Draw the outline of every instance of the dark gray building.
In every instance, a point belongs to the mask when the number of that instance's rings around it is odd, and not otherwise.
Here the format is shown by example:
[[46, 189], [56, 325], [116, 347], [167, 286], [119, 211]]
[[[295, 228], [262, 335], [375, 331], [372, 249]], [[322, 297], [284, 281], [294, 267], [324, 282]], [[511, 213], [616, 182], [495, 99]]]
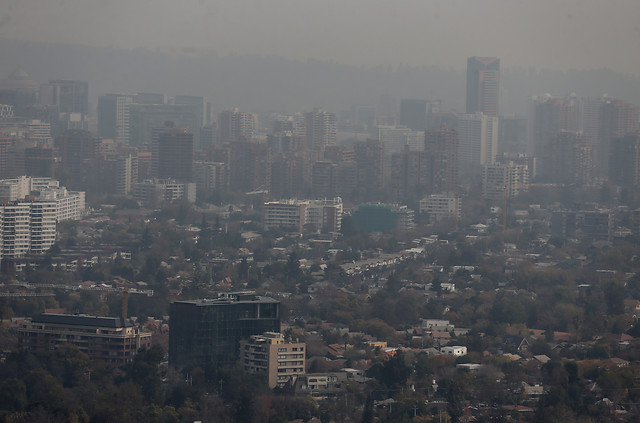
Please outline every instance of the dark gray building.
[[271, 298], [259, 296], [251, 292], [221, 294], [218, 298], [175, 302], [170, 305], [169, 364], [178, 369], [192, 368], [198, 366], [204, 367], [212, 363], [219, 367], [233, 366], [239, 357], [239, 344], [241, 339], [266, 332], [280, 332], [280, 302]]

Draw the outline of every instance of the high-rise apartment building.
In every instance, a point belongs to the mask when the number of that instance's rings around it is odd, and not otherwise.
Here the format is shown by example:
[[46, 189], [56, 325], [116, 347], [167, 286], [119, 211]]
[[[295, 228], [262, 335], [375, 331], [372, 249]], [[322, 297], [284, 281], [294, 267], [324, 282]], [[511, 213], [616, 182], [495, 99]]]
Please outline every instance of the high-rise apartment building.
[[255, 117], [252, 113], [240, 112], [239, 108], [235, 108], [218, 114], [218, 120], [217, 124], [218, 128], [218, 143], [221, 144], [243, 140], [252, 140], [255, 130]]
[[608, 175], [611, 150], [611, 139], [623, 137], [629, 133], [633, 133], [639, 129], [639, 114], [637, 106], [621, 100], [611, 99], [605, 101], [602, 106], [598, 144], [594, 150], [595, 164], [602, 175]]
[[610, 180], [614, 183], [623, 186], [632, 187], [636, 187], [640, 186], [640, 131], [633, 133], [629, 133], [623, 137], [619, 138], [614, 138], [611, 142], [611, 151]]
[[0, 206], [0, 231], [1, 235], [0, 248], [4, 268], [7, 260], [22, 257], [28, 253], [41, 254], [49, 250], [56, 240], [56, 201], [29, 201], [23, 200], [8, 203]]
[[357, 185], [358, 189], [363, 191], [363, 194], [367, 194], [372, 195], [381, 191], [384, 187], [384, 144], [378, 140], [369, 139], [365, 141], [359, 141], [354, 143], [355, 160], [357, 164]]
[[269, 388], [282, 387], [288, 384], [293, 385], [298, 377], [305, 374], [306, 352], [306, 343], [286, 341], [281, 333], [267, 332], [260, 335], [253, 335], [247, 340], [240, 341], [240, 354], [244, 370], [250, 373], [266, 373]]
[[57, 149], [61, 158], [60, 166], [56, 169], [56, 173], [60, 178], [65, 177], [70, 187], [84, 189], [86, 186], [90, 175], [93, 171], [91, 164], [91, 160], [97, 157], [101, 151], [101, 140], [89, 132], [81, 130], [69, 130], [54, 139], [54, 145]]
[[337, 138], [337, 119], [335, 114], [327, 112], [322, 109], [314, 109], [314, 111], [305, 114], [306, 134], [306, 143], [308, 148], [313, 149], [320, 149], [325, 146], [335, 145]]
[[311, 171], [311, 187], [314, 198], [343, 197], [351, 197], [357, 185], [357, 165], [355, 161], [342, 161], [335, 163], [326, 160], [313, 163]]
[[516, 198], [520, 193], [528, 191], [529, 179], [529, 172], [528, 165], [507, 160], [499, 163], [485, 165], [483, 169], [482, 180], [482, 194], [485, 199], [499, 203], [506, 198]]
[[392, 190], [392, 194], [397, 201], [413, 198], [422, 198], [422, 196], [431, 192], [431, 177], [430, 173], [431, 165], [431, 157], [425, 152], [420, 152], [410, 151], [407, 147], [403, 153], [396, 153], [391, 156], [391, 183], [389, 188]]
[[450, 129], [442, 125], [438, 130], [425, 131], [424, 142], [424, 151], [428, 160], [430, 161], [430, 176], [429, 193], [456, 193], [458, 185], [459, 159], [458, 160], [459, 142], [458, 132]]
[[185, 369], [213, 364], [219, 367], [233, 366], [240, 357], [239, 350], [241, 340], [267, 332], [280, 332], [280, 303], [272, 298], [259, 296], [249, 292], [221, 294], [218, 298], [187, 301], [178, 301], [171, 304], [170, 309], [169, 365], [179, 369]]
[[228, 190], [229, 186], [229, 171], [227, 163], [196, 161], [194, 164], [194, 179], [199, 190], [206, 192], [210, 192], [214, 190]]
[[467, 61], [466, 114], [484, 113], [485, 115], [497, 117], [499, 113], [499, 91], [500, 69], [500, 59], [495, 57], [469, 57]]
[[536, 172], [544, 175], [548, 173], [549, 169], [545, 168], [545, 163], [550, 163], [550, 144], [558, 132], [563, 131], [576, 131], [577, 129], [575, 100], [571, 98], [563, 98], [547, 95], [540, 97], [532, 97], [530, 105], [530, 115], [529, 120], [527, 153], [535, 157], [539, 163], [539, 168]]
[[493, 163], [498, 153], [499, 125], [499, 117], [486, 115], [481, 113], [459, 115], [458, 120], [459, 150], [458, 156], [461, 165], [482, 166]]
[[268, 189], [270, 185], [271, 169], [271, 158], [267, 145], [249, 140], [232, 142], [230, 152], [230, 188], [236, 190], [245, 192]]
[[413, 131], [423, 131], [426, 129], [427, 109], [427, 101], [418, 99], [401, 99], [400, 106], [399, 125], [408, 127]]
[[0, 132], [0, 177], [4, 177], [9, 176], [10, 171], [9, 154], [10, 149], [16, 139], [12, 138], [14, 137], [5, 136]]
[[550, 181], [563, 184], [591, 184], [593, 174], [592, 149], [591, 141], [588, 136], [576, 131], [559, 131], [548, 145], [549, 150], [548, 163], [542, 162], [543, 168], [547, 169]]
[[314, 152], [301, 152], [291, 156], [282, 155], [275, 157], [272, 162], [271, 179], [271, 186], [270, 193], [276, 198], [306, 197], [311, 186], [311, 177], [312, 161], [308, 153]]

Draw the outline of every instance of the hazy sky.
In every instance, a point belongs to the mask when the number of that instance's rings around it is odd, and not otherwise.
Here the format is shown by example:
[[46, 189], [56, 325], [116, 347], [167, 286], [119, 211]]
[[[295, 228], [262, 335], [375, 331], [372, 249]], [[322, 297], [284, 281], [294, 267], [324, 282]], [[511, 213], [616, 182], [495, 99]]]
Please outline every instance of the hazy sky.
[[299, 60], [316, 59], [359, 65], [434, 65], [464, 69], [467, 56], [499, 56], [503, 67], [519, 66], [558, 69], [590, 69], [607, 67], [617, 71], [640, 75], [640, 0], [289, 0], [0, 0], [0, 36], [33, 41], [48, 41], [129, 48], [142, 47], [157, 50], [191, 53], [206, 51], [220, 53], [276, 55]]

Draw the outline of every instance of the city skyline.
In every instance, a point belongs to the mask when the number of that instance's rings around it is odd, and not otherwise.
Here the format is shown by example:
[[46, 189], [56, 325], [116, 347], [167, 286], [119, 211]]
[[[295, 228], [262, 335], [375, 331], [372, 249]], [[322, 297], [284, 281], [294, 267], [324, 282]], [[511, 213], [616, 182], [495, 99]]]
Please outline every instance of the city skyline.
[[[333, 0], [320, 4], [279, 0], [265, 4], [253, 1], [223, 3], [194, 1], [186, 6], [164, 1], [152, 9], [143, 1], [125, 2], [119, 0], [107, 2], [65, 0], [62, 7], [41, 2], [8, 0], [8, 5], [0, 15], [0, 36], [34, 42], [41, 41], [157, 51], [190, 55], [237, 55], [256, 54], [305, 61], [311, 59], [324, 60], [359, 66], [402, 64], [417, 66], [441, 66], [461, 70], [465, 67], [462, 58], [476, 55], [501, 57], [507, 65], [565, 70], [609, 68], [622, 73], [639, 75], [640, 58], [630, 53], [640, 37], [640, 6], [633, 1], [619, 0], [611, 4], [592, 4], [588, 7], [578, 0], [571, 0], [560, 3], [546, 0], [529, 4], [497, 0], [474, 2], [409, 1], [401, 3], [384, 2], [371, 9], [363, 0], [340, 3]], [[145, 16], [155, 25], [147, 27], [139, 23], [139, 16]], [[478, 22], [491, 31], [480, 31]], [[230, 37], [234, 33], [242, 33], [243, 37]]]

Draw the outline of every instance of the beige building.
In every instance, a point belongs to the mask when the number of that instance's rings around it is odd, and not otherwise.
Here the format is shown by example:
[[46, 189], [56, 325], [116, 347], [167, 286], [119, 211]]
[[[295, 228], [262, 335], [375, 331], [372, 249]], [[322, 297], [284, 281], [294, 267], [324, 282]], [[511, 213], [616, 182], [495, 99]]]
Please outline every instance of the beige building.
[[267, 373], [268, 384], [270, 388], [281, 387], [288, 383], [294, 384], [298, 377], [305, 374], [305, 364], [306, 344], [297, 342], [286, 342], [282, 334], [273, 332], [265, 332], [264, 334], [251, 336], [249, 340], [245, 340], [241, 341], [241, 358], [245, 371], [252, 373], [263, 372]]
[[23, 324], [18, 331], [19, 344], [21, 348], [31, 351], [45, 351], [57, 348], [66, 343], [75, 345], [81, 351], [87, 354], [91, 360], [120, 364], [131, 363], [139, 348], [151, 348], [151, 333], [142, 331], [133, 325], [128, 320], [116, 317], [100, 317], [84, 315], [50, 314], [44, 313]]

